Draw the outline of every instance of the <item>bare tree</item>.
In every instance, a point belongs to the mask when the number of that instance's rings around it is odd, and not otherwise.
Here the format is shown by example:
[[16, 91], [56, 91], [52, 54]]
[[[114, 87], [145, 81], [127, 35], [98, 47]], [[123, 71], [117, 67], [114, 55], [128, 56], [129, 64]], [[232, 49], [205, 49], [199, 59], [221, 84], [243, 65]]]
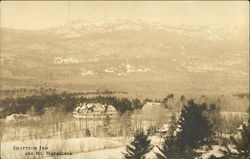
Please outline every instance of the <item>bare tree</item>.
[[5, 132], [6, 125], [4, 121], [0, 120], [0, 159], [2, 158], [1, 153], [2, 152], [1, 149], [1, 144], [3, 136]]

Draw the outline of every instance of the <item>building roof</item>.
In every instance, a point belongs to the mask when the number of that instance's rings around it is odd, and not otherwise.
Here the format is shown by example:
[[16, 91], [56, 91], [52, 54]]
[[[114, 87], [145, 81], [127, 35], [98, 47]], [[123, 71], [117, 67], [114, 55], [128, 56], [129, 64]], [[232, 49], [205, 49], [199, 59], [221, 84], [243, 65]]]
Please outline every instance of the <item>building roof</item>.
[[156, 120], [160, 119], [165, 115], [165, 111], [164, 106], [160, 103], [151, 102], [147, 102], [143, 107], [141, 113], [143, 117], [144, 120]]
[[8, 116], [7, 115], [6, 120], [15, 120], [28, 118], [31, 116], [28, 114], [12, 114]]
[[74, 112], [81, 113], [92, 113], [97, 112], [101, 113], [112, 112], [117, 112], [114, 106], [112, 105], [105, 105], [98, 103], [87, 103], [89, 104], [85, 103], [80, 103], [78, 107], [77, 106], [75, 110], [74, 111]]
[[142, 111], [143, 112], [145, 112], [154, 110], [155, 108], [159, 108], [161, 105], [161, 103], [152, 102], [148, 102], [143, 106]]

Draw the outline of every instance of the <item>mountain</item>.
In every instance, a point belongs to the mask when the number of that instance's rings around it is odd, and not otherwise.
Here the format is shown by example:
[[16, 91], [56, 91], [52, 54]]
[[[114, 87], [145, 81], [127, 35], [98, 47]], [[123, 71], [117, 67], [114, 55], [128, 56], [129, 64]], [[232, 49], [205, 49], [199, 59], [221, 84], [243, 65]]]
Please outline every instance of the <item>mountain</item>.
[[140, 19], [123, 19], [89, 20], [82, 20], [70, 21], [63, 25], [57, 27], [39, 30], [18, 30], [5, 28], [1, 28], [1, 72], [2, 88], [50, 86], [57, 87], [64, 89], [102, 89], [106, 88], [117, 89], [140, 93], [160, 91], [164, 92], [171, 91], [183, 92], [184, 91], [198, 92], [215, 91], [246, 91], [248, 86], [248, 80], [249, 74], [248, 65], [249, 61], [247, 28], [243, 28], [239, 27], [230, 29], [211, 26], [169, 25], [162, 22], [152, 21]]

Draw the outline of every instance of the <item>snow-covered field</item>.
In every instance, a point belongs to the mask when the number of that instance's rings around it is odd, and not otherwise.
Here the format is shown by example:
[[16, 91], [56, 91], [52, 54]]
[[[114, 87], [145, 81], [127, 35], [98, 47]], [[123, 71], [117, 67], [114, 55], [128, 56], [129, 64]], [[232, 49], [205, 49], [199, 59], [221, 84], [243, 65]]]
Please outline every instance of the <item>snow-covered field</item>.
[[[125, 142], [124, 145], [116, 148], [101, 149], [99, 150], [89, 152], [77, 153], [76, 153], [71, 156], [65, 156], [60, 159], [121, 159], [123, 158], [123, 154], [121, 153], [125, 152]], [[156, 159], [155, 152], [158, 152], [156, 146], [155, 146], [153, 150], [146, 155], [146, 159]], [[160, 145], [163, 140], [158, 137], [154, 136], [152, 136], [151, 138], [150, 136], [151, 142], [154, 145]], [[132, 139], [131, 137], [128, 141]], [[53, 158], [48, 158], [51, 159]]]
[[[34, 153], [38, 151], [43, 152], [45, 155], [46, 151], [54, 152], [70, 152], [73, 154], [83, 153], [100, 150], [115, 148], [125, 145], [126, 140], [122, 138], [99, 138], [90, 137], [86, 138], [82, 138], [64, 139], [50, 139], [32, 140], [16, 141], [6, 142], [2, 142], [1, 144], [2, 148], [1, 153], [2, 151], [2, 158], [5, 159], [29, 159], [34, 156], [39, 158], [38, 155], [25, 155], [25, 153], [30, 152]], [[41, 146], [47, 148], [47, 150], [39, 150], [40, 145]], [[17, 147], [22, 148], [22, 150], [17, 150]], [[38, 150], [34, 150], [34, 147], [38, 148], [36, 149]], [[13, 147], [15, 146], [16, 148]]]
[[[129, 143], [133, 138], [125, 138], [121, 137], [109, 138], [105, 138], [88, 137], [84, 138], [60, 139], [47, 139], [27, 140], [19, 141], [21, 140], [13, 141], [5, 141], [1, 143], [2, 148], [1, 153], [2, 151], [2, 158], [5, 159], [55, 159], [48, 155], [41, 156], [34, 154], [38, 151], [44, 154], [48, 151], [53, 152], [71, 152], [73, 155], [64, 155], [60, 156], [60, 159], [101, 159], [121, 159], [123, 156], [122, 152], [125, 152], [125, 145]], [[150, 138], [153, 145], [160, 145], [163, 140], [158, 137], [154, 136]], [[147, 154], [147, 159], [154, 159], [154, 151], [157, 151], [156, 147], [153, 151]], [[40, 146], [47, 148], [47, 150], [39, 150]], [[34, 153], [30, 155], [24, 154], [28, 152]], [[38, 150], [33, 150], [35, 146]]]
[[[111, 149], [107, 149], [95, 151], [84, 153], [80, 153], [73, 155], [71, 156], [73, 157], [68, 158], [66, 157], [62, 159], [123, 159], [123, 154], [121, 153], [125, 152], [125, 146], [123, 146], [121, 147]], [[146, 155], [146, 159], [156, 159], [155, 153], [154, 152], [158, 151], [157, 150], [156, 146], [153, 150]]]

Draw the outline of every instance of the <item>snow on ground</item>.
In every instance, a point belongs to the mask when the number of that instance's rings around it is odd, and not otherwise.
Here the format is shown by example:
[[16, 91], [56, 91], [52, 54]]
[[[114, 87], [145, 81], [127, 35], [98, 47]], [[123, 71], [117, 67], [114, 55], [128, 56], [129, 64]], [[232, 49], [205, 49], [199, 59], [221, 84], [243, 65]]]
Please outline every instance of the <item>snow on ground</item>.
[[28, 159], [28, 156], [24, 154], [27, 152], [34, 152], [34, 150], [33, 149], [29, 150], [15, 150], [14, 151], [13, 146], [18, 147], [37, 147], [41, 146], [49, 148], [45, 151], [58, 152], [71, 152], [74, 154], [76, 154], [84, 152], [88, 152], [105, 149], [115, 148], [123, 146], [125, 141], [121, 138], [104, 138], [86, 137], [88, 138], [84, 138], [62, 139], [43, 139], [18, 141], [4, 142], [1, 143], [2, 148], [1, 152], [2, 152], [3, 159]]
[[[65, 156], [61, 159], [123, 159], [123, 152], [127, 152], [125, 150], [125, 146], [123, 146], [121, 147], [109, 149], [106, 149], [95, 151], [90, 152], [82, 153], [73, 154], [71, 157]], [[155, 153], [157, 150], [157, 148], [155, 146], [154, 149], [146, 155], [146, 159], [156, 159]], [[50, 159], [52, 158], [47, 158]]]
[[207, 151], [201, 150], [197, 150], [197, 152], [203, 152], [202, 156], [200, 157], [203, 159], [207, 159], [212, 155], [217, 156], [215, 157], [219, 157], [223, 156], [223, 153], [219, 150], [222, 149], [224, 150], [224, 148], [218, 145], [214, 145], [213, 147], [212, 145], [212, 149], [206, 152]]
[[72, 156], [68, 157], [69, 156], [65, 156], [61, 159], [122, 159], [123, 157], [122, 151], [123, 153], [125, 149], [125, 146], [122, 146], [122, 147], [110, 149], [106, 149], [95, 151], [90, 152], [82, 153], [73, 154]]

